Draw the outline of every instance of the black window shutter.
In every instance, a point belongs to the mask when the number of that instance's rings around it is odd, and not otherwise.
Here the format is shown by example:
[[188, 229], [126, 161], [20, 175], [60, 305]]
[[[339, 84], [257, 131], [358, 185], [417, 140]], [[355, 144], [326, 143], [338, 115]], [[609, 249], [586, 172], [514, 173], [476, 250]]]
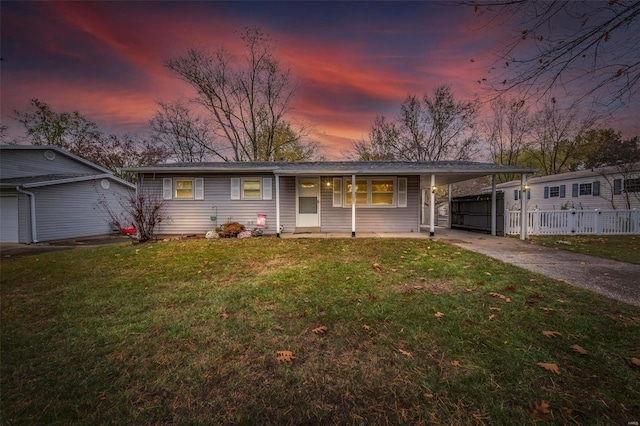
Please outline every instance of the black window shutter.
[[550, 187], [546, 186], [544, 188], [544, 197], [545, 199], [549, 198], [549, 188]]
[[595, 196], [599, 196], [600, 194], [600, 183], [599, 181], [595, 181], [592, 185], [592, 195]]
[[572, 196], [574, 197], [578, 197], [579, 192], [578, 194], [579, 185], [577, 183], [573, 183], [575, 184], [572, 184]]
[[566, 196], [566, 185], [560, 185], [560, 189], [559, 190], [560, 194], [560, 198], [565, 198]]
[[620, 195], [622, 192], [622, 179], [616, 179], [614, 180], [613, 191], [614, 195]]
[[519, 190], [515, 189], [514, 192], [514, 200], [518, 201], [517, 200], [519, 199], [518, 194], [519, 196]]

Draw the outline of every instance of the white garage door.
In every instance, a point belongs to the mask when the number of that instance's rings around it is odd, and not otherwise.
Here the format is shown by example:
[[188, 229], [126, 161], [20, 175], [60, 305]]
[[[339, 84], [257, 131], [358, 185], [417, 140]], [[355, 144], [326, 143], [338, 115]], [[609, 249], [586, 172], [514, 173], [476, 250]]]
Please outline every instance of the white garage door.
[[2, 196], [0, 199], [0, 242], [18, 242], [19, 235], [18, 232], [18, 196]]

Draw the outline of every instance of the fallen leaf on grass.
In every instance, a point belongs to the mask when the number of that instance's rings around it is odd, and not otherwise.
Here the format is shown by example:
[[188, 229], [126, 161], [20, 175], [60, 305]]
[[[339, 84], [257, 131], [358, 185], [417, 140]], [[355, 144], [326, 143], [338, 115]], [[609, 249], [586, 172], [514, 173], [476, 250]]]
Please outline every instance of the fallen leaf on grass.
[[553, 314], [554, 313], [554, 309], [550, 308], [542, 307], [540, 309], [542, 310], [549, 315]]
[[465, 290], [468, 292], [474, 292], [475, 290], [476, 289], [468, 288]]
[[412, 357], [412, 356], [411, 352], [409, 352], [399, 348], [398, 351], [399, 352], [404, 355], [408, 357]]
[[225, 312], [224, 312], [219, 315], [219, 316], [224, 319], [225, 319], [229, 318], [229, 314]]
[[543, 401], [539, 404], [534, 402], [534, 406], [530, 412], [533, 417], [536, 417], [545, 420], [551, 420], [551, 418], [549, 408], [550, 407], [548, 403], [544, 401]]
[[274, 329], [279, 331], [283, 331], [285, 329], [281, 326], [279, 325], [275, 325], [277, 326], [274, 326]]
[[441, 318], [445, 315], [444, 314], [440, 312], [436, 312], [434, 316], [437, 318]]
[[329, 329], [325, 326], [322, 326], [315, 328], [311, 330], [313, 333], [318, 334], [323, 334]]
[[631, 359], [631, 363], [637, 366], [640, 366], [640, 359], [634, 357], [632, 358]]
[[561, 335], [561, 333], [555, 331], [543, 330], [542, 333], [544, 336], [552, 338]]
[[414, 284], [413, 289], [418, 290], [422, 290], [424, 287], [420, 285], [415, 285]]
[[507, 303], [511, 303], [511, 299], [499, 293], [493, 292], [489, 292], [488, 295], [492, 296], [490, 297], [498, 298], [503, 300]]
[[452, 360], [454, 361], [451, 361], [451, 365], [455, 367], [461, 367], [461, 362], [456, 360]]
[[491, 320], [493, 320], [496, 316], [495, 314], [491, 314], [488, 319]]
[[507, 286], [505, 290], [508, 292], [513, 292], [517, 289], [516, 288], [514, 285], [511, 285]]
[[292, 360], [296, 358], [292, 352], [290, 351], [277, 351], [277, 358], [276, 358], [278, 362], [292, 362]]
[[575, 344], [571, 346], [570, 347], [570, 348], [582, 355], [586, 355], [590, 352], [579, 345]]
[[493, 311], [501, 311], [501, 308], [495, 307], [490, 307], [490, 310]]
[[557, 365], [552, 363], [547, 363], [539, 362], [535, 365], [537, 365], [543, 368], [548, 371], [552, 372], [558, 375], [560, 375], [560, 373], [559, 369]]
[[489, 276], [493, 275], [489, 272], [485, 272], [485, 275]]
[[425, 393], [423, 396], [428, 399], [429, 399], [433, 398], [433, 394], [431, 393]]
[[377, 263], [373, 263], [372, 266], [373, 269], [377, 271], [380, 271], [381, 270], [381, 266]]
[[485, 284], [484, 280], [478, 280], [476, 283], [476, 285], [481, 286]]
[[370, 326], [366, 324], [363, 324], [362, 328], [367, 331], [371, 330], [370, 329]]

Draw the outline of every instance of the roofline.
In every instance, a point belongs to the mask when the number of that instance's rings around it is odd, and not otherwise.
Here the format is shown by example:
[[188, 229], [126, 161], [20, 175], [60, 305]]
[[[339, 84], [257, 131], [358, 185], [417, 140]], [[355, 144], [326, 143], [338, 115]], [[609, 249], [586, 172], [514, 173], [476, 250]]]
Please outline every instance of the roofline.
[[[124, 168], [123, 171], [138, 173], [228, 173], [269, 172], [275, 175], [296, 175], [303, 174], [324, 175], [347, 174], [372, 175], [388, 174], [405, 175], [432, 174], [469, 173], [490, 175], [493, 174], [516, 173], [526, 174], [535, 173], [538, 169], [515, 166], [506, 168], [503, 168], [508, 166], [494, 165], [501, 169], [469, 168], [455, 168], [449, 169], [437, 168], [433, 169], [427, 168], [422, 169], [414, 168], [401, 168], [381, 170], [376, 170], [359, 168], [347, 169], [337, 169], [333, 170], [327, 169], [281, 169], [277, 166], [271, 167], [239, 167], [235, 168], [203, 166], [180, 166], [178, 167], [166, 166], [159, 167], [155, 166], [149, 166], [129, 168]], [[366, 164], [370, 162], [358, 162]], [[332, 162], [325, 162], [326, 165]], [[490, 163], [486, 164], [495, 165]]]
[[50, 150], [55, 151], [61, 154], [69, 157], [75, 160], [95, 169], [104, 173], [112, 173], [111, 171], [88, 160], [78, 156], [68, 151], [53, 145], [0, 145], [0, 150], [7, 150], [11, 149], [16, 150]]
[[[601, 176], [604, 174], [608, 174], [625, 173], [616, 166], [607, 166], [605, 167], [561, 173], [550, 175], [539, 176], [528, 179], [528, 184], [535, 184], [540, 183], [575, 179], [577, 175], [581, 174], [584, 177], [597, 176]], [[505, 182], [496, 185], [497, 188], [502, 187], [508, 187], [516, 185], [520, 185], [520, 181], [516, 180]], [[628, 164], [632, 164], [633, 171], [640, 171], [640, 162], [636, 163], [625, 163]]]
[[26, 188], [32, 188], [71, 183], [79, 182], [102, 179], [110, 179], [126, 186], [133, 190], [136, 188], [136, 185], [119, 178], [110, 173], [104, 173], [106, 174], [91, 175], [69, 178], [22, 184], [18, 183], [0, 183], [0, 187], [11, 188], [17, 187]]

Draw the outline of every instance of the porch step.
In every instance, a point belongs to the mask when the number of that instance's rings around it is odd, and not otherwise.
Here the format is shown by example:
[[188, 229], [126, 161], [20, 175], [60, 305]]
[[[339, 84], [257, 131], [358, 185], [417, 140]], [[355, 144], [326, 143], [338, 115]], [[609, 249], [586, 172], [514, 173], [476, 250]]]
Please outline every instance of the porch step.
[[294, 234], [307, 233], [317, 233], [321, 232], [321, 228], [319, 227], [296, 227], [294, 233]]

